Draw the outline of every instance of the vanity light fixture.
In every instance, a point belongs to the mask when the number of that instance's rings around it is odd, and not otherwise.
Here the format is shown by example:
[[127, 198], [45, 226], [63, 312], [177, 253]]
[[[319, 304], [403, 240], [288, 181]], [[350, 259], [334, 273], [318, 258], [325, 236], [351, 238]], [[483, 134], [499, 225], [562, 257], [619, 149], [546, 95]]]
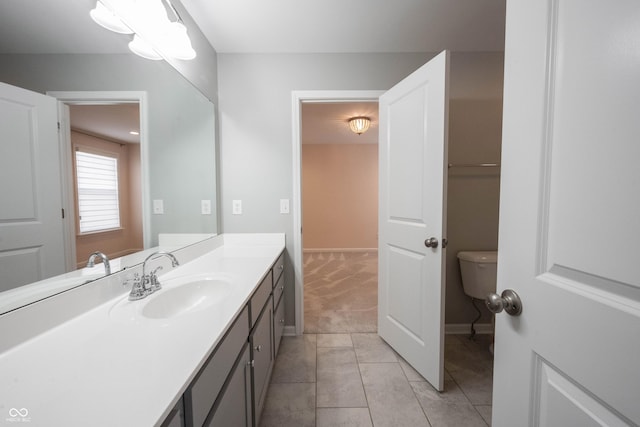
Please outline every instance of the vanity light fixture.
[[349, 125], [351, 130], [355, 133], [359, 135], [367, 131], [370, 125], [370, 118], [362, 116], [357, 116], [359, 117], [354, 117], [349, 119]]
[[[196, 57], [196, 53], [192, 46], [186, 29], [178, 13], [169, 0], [97, 0], [96, 8], [90, 11], [91, 18], [102, 27], [118, 33], [135, 35], [128, 46], [132, 52], [142, 57], [153, 60], [172, 59], [190, 60]], [[175, 21], [171, 21], [167, 15], [165, 4], [175, 17]]]

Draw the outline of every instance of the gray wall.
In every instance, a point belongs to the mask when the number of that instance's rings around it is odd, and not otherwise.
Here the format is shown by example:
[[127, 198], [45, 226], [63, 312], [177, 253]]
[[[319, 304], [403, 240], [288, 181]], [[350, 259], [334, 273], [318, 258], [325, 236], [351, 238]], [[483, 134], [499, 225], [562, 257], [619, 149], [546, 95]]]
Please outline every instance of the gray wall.
[[[150, 61], [128, 54], [118, 55], [0, 55], [0, 81], [42, 93], [49, 91], [146, 91], [148, 96], [149, 140], [149, 174], [151, 199], [164, 199], [165, 215], [151, 215], [151, 230], [152, 244], [156, 246], [158, 233], [169, 232], [215, 233], [219, 231], [217, 223], [217, 195], [215, 119], [214, 105], [164, 61]], [[211, 199], [213, 215], [200, 215], [200, 199]], [[218, 78], [214, 69], [208, 71], [214, 81]]]
[[[418, 68], [432, 57], [432, 53], [381, 54], [222, 54], [218, 53], [218, 77], [219, 103], [221, 220], [224, 232], [286, 232], [289, 257], [287, 261], [285, 298], [287, 315], [286, 325], [294, 324], [294, 298], [292, 260], [291, 254], [300, 249], [293, 246], [292, 229], [292, 216], [279, 214], [279, 198], [292, 199], [292, 141], [291, 92], [297, 90], [386, 90]], [[451, 58], [451, 102], [453, 114], [484, 114], [484, 109], [475, 110], [473, 100], [496, 100], [502, 97], [502, 53], [454, 53]], [[452, 289], [449, 293], [455, 297], [457, 301], [447, 301], [447, 323], [459, 323], [472, 320], [473, 310], [459, 293]], [[243, 215], [232, 215], [231, 202], [235, 198], [243, 201]], [[452, 118], [452, 125], [474, 126], [478, 123], [464, 117], [460, 120]], [[499, 127], [500, 118], [495, 110], [493, 115], [483, 116]], [[495, 218], [487, 219], [487, 228], [497, 230], [497, 213]], [[487, 143], [493, 147], [500, 142], [487, 135]], [[488, 233], [487, 247], [494, 243], [494, 234]], [[455, 148], [458, 144], [453, 131], [451, 146]], [[450, 282], [448, 288], [462, 287], [459, 283]], [[463, 205], [459, 207], [451, 207], [455, 210], [469, 208]]]

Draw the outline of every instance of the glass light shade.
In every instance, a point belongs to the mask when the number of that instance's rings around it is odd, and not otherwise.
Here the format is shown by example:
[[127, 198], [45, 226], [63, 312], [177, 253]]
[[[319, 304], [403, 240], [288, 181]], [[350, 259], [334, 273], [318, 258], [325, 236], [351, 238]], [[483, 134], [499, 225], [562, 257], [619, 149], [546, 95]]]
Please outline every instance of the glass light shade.
[[90, 11], [90, 16], [96, 23], [105, 28], [114, 32], [124, 34], [133, 34], [133, 32], [120, 18], [104, 5], [101, 1], [97, 1], [95, 8]]
[[136, 34], [133, 39], [128, 45], [130, 50], [137, 55], [147, 59], [154, 60], [161, 60], [163, 59], [161, 55], [157, 53], [155, 49], [147, 42]]
[[98, 0], [95, 8], [89, 13], [95, 22], [104, 27], [115, 32], [127, 34], [134, 34], [133, 40], [128, 45], [130, 50], [137, 55], [152, 60], [159, 60], [173, 58], [184, 60], [190, 60], [196, 58], [196, 53], [192, 46], [185, 25], [180, 21], [172, 22], [167, 15], [167, 11], [162, 0]]
[[190, 60], [196, 58], [196, 53], [192, 46], [185, 26], [180, 22], [170, 22], [162, 38], [161, 49], [167, 55], [174, 58], [184, 60]]
[[367, 117], [354, 117], [349, 120], [349, 125], [351, 130], [355, 133], [359, 135], [367, 131], [370, 125], [370, 119]]

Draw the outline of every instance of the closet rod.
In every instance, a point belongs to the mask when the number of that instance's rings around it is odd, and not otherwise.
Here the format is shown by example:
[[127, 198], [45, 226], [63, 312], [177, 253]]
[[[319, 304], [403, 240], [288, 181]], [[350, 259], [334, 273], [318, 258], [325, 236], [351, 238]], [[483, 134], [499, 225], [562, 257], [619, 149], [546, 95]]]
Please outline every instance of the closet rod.
[[449, 163], [448, 166], [449, 168], [464, 167], [500, 167], [500, 163], [477, 163], [459, 164], [455, 164]]

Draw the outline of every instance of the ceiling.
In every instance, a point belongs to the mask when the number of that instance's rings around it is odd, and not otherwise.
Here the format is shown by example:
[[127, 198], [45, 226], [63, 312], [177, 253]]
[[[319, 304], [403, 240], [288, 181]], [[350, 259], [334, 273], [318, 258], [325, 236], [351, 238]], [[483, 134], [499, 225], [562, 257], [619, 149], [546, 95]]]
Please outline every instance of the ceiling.
[[439, 52], [444, 49], [455, 51], [504, 51], [505, 0], [180, 0], [218, 53], [343, 53], [366, 52]]
[[125, 36], [108, 31], [95, 24], [89, 16], [89, 11], [95, 7], [96, 0], [75, 0], [53, 1], [31, 0], [1, 0], [0, 5], [0, 53], [44, 54], [103, 53], [129, 53]]
[[79, 130], [92, 135], [102, 137], [120, 142], [131, 143], [140, 143], [140, 136], [130, 134], [130, 131], [140, 132], [139, 106], [138, 103], [128, 103], [126, 104], [92, 105], [70, 105], [70, 123], [72, 129]]
[[[455, 51], [504, 51], [505, 0], [180, 0], [218, 53], [339, 53], [372, 52], [438, 52], [444, 49]], [[95, 5], [95, 0], [45, 1], [41, 0], [2, 0], [0, 4], [0, 53], [128, 53], [126, 37], [100, 28], [89, 18], [88, 13]]]
[[[302, 144], [378, 144], [378, 102], [312, 102], [302, 104], [301, 112], [302, 120], [301, 136]], [[348, 118], [364, 115], [372, 120], [368, 131], [360, 135], [354, 133], [349, 129]]]

